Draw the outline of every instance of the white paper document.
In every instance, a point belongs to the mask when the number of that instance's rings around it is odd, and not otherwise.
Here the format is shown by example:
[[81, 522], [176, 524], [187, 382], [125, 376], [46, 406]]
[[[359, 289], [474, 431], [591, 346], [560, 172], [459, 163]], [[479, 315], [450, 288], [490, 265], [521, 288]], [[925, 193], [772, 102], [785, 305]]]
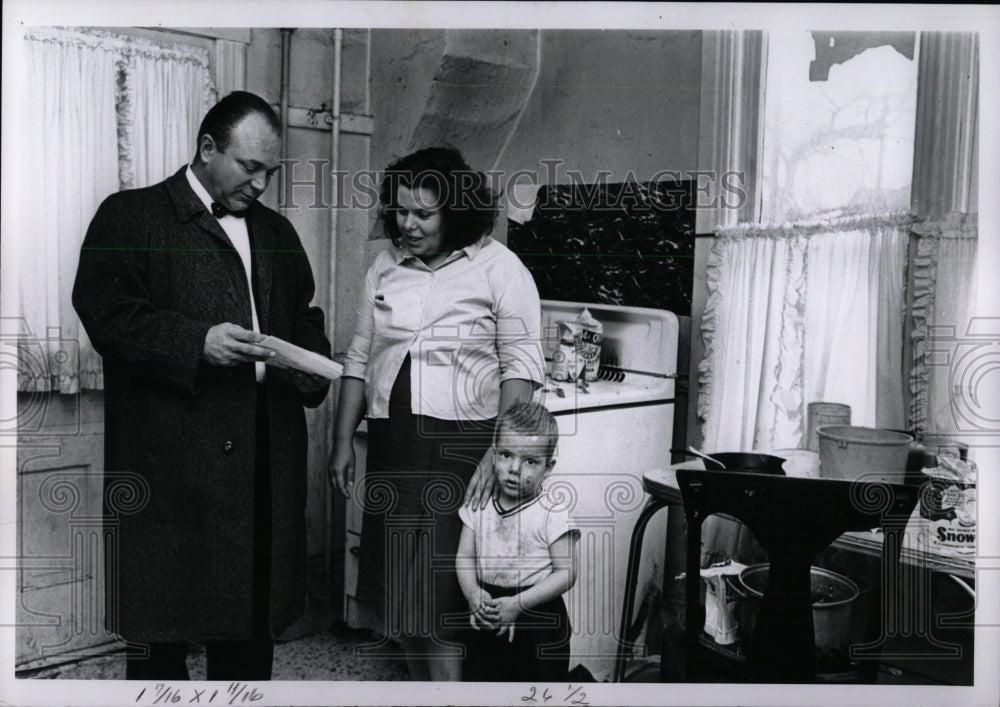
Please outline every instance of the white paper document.
[[283, 368], [290, 368], [325, 377], [334, 381], [342, 375], [343, 367], [339, 364], [319, 354], [305, 349], [273, 336], [267, 336], [256, 345], [275, 351], [276, 355], [267, 360], [267, 364]]

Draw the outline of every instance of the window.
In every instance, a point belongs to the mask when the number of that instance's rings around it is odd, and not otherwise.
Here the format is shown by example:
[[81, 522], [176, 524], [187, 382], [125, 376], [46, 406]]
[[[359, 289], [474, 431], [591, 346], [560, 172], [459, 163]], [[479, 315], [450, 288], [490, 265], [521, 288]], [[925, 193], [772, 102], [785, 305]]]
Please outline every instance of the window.
[[[954, 330], [965, 331], [975, 248], [975, 215], [955, 221], [954, 212], [976, 207], [962, 195], [974, 194], [975, 116], [978, 74], [978, 40], [974, 34], [851, 32], [800, 32], [767, 33], [761, 52], [762, 99], [753, 103], [753, 62], [741, 62], [745, 72], [735, 78], [716, 68], [741, 65], [725, 55], [727, 45], [752, 57], [753, 33], [721, 33], [713, 39], [722, 58], [709, 67], [717, 86], [730, 86], [730, 105], [752, 106], [750, 110], [709, 113], [715, 135], [751, 135], [728, 153], [717, 149], [709, 166], [721, 171], [752, 165], [749, 194], [758, 194], [759, 209], [741, 211], [742, 223], [735, 225], [720, 216], [707, 267], [708, 298], [700, 327], [706, 352], [699, 366], [699, 415], [704, 423], [704, 445], [711, 450], [771, 449], [800, 446], [804, 434], [806, 405], [815, 400], [850, 404], [853, 424], [922, 431], [929, 425], [928, 413], [944, 406], [930, 399], [926, 357], [921, 341], [945, 311]], [[944, 283], [966, 283], [953, 307], [951, 293], [941, 291]], [[931, 214], [953, 214], [930, 227], [913, 221]], [[934, 202], [935, 210], [909, 214], [910, 205]], [[952, 247], [964, 249], [962, 258], [950, 255]], [[910, 335], [908, 317], [918, 319]], [[750, 128], [760, 119], [760, 134]]]
[[916, 37], [914, 33], [800, 32], [768, 33], [761, 170], [761, 222], [770, 223], [792, 222], [815, 216], [904, 211], [909, 210], [913, 155], [917, 83]]

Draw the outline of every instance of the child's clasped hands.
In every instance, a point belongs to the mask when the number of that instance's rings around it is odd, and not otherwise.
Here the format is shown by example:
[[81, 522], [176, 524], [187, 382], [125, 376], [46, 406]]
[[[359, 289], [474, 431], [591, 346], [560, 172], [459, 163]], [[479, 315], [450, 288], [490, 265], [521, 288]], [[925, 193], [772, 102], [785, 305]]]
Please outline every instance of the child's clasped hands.
[[521, 613], [521, 609], [515, 596], [493, 598], [487, 591], [480, 589], [478, 596], [478, 603], [470, 602], [470, 624], [477, 630], [491, 630], [499, 636], [508, 635], [508, 642], [512, 642], [514, 637], [514, 624]]

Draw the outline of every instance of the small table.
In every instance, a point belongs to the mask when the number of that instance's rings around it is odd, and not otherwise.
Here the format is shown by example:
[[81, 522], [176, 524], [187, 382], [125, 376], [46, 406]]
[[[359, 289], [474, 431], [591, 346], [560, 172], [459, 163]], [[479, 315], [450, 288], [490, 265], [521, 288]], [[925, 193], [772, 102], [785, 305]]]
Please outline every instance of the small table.
[[[973, 578], [975, 567], [971, 558], [936, 553], [926, 545], [926, 533], [910, 532], [912, 527], [918, 529], [921, 522], [918, 511], [913, 509], [905, 529], [897, 522], [890, 532], [896, 538], [889, 548], [884, 548], [884, 534], [865, 530], [844, 533], [833, 542], [833, 546], [873, 555], [882, 555], [885, 550], [905, 563], [966, 578]], [[624, 595], [618, 654], [615, 669], [615, 681], [622, 681], [625, 663], [630, 646], [624, 639], [635, 599], [637, 574], [643, 536], [648, 523], [655, 513], [668, 506], [683, 508], [684, 501], [676, 473], [679, 469], [697, 470], [702, 467], [697, 461], [649, 471], [643, 477], [644, 487], [650, 497], [633, 530]], [[910, 508], [915, 508], [915, 489], [908, 489], [905, 493]], [[836, 482], [831, 485], [829, 480], [817, 480], [827, 482], [822, 486], [844, 490], [837, 483], [850, 486], [850, 482]], [[799, 488], [820, 488], [802, 486], [803, 479], [791, 480]], [[700, 612], [692, 616], [689, 612], [689, 620], [697, 622]], [[689, 582], [700, 582], [700, 576], [689, 577]], [[689, 557], [688, 568], [698, 564], [696, 559], [693, 564]], [[779, 482], [778, 486], [787, 486], [786, 482]], [[718, 473], [743, 473], [739, 472], [713, 472]]]
[[[904, 534], [900, 559], [904, 564], [953, 575], [967, 579], [975, 579], [975, 564], [973, 556], [941, 552], [931, 547], [927, 539], [927, 521], [919, 516], [919, 508], [914, 508]], [[699, 462], [686, 462], [663, 469], [653, 469], [643, 476], [644, 489], [651, 495], [643, 514], [651, 514], [667, 506], [683, 506], [683, 501], [676, 479], [677, 470], [683, 468], [701, 468]], [[881, 556], [884, 536], [876, 530], [847, 532], [834, 541], [833, 547], [854, 551], [871, 556]], [[639, 521], [635, 527], [639, 530]]]

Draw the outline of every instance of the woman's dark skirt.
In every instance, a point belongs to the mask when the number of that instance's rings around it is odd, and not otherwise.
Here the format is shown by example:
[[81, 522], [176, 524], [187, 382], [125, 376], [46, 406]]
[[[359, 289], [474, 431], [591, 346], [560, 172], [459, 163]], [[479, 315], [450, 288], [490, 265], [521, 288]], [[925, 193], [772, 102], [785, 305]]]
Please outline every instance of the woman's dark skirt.
[[494, 420], [454, 421], [414, 415], [410, 411], [410, 360], [408, 355], [391, 390], [388, 419], [368, 419], [367, 465], [362, 494], [364, 512], [357, 597], [385, 618], [385, 632], [388, 637], [435, 637], [449, 644], [459, 640], [467, 623], [467, 607], [455, 574], [455, 557], [462, 525], [458, 512], [473, 473], [492, 442]]

